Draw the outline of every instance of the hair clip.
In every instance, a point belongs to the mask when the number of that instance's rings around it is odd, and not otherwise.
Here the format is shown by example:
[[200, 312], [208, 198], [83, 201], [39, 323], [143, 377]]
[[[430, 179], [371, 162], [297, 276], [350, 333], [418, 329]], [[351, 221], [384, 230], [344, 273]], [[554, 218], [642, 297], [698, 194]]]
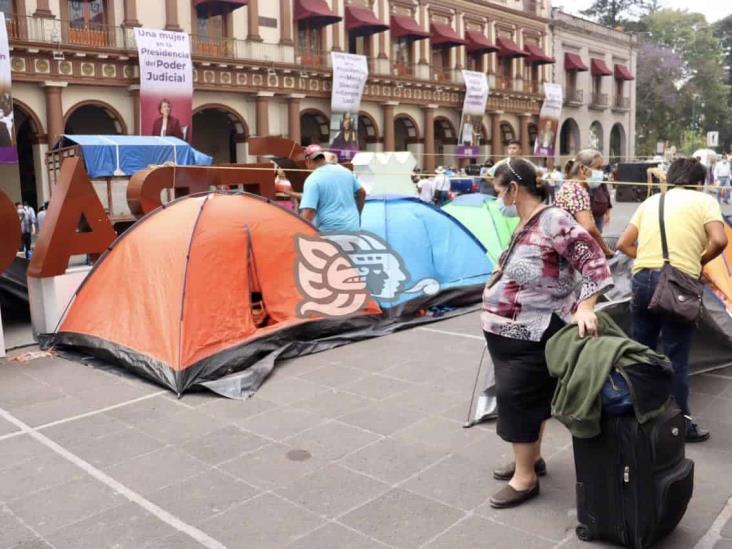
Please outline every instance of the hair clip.
[[512, 166], [511, 163], [510, 159], [507, 159], [506, 162], [509, 168], [512, 173], [519, 181], [523, 182], [523, 178], [518, 174]]

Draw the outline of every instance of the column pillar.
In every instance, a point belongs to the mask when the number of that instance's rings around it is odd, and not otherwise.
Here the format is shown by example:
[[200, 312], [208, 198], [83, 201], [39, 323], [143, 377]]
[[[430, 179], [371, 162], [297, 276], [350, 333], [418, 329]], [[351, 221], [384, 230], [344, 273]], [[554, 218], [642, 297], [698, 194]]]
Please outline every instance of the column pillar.
[[[332, 30], [332, 45], [331, 50], [338, 52], [343, 51], [343, 48], [341, 48], [341, 24], [334, 24], [330, 26]], [[333, 0], [332, 5], [332, 11], [336, 14], [334, 15], [339, 15], [340, 11], [340, 0]]]
[[274, 96], [274, 92], [258, 92], [256, 99], [256, 132], [257, 136], [265, 136], [269, 134], [269, 114], [268, 112], [270, 99]]
[[[423, 65], [430, 64], [428, 60], [432, 60], [428, 50], [431, 39], [424, 39], [419, 41], [420, 56], [419, 63]], [[422, 29], [429, 32], [428, 7], [421, 5], [417, 8], [421, 11], [419, 22]]]
[[437, 105], [428, 105], [423, 108], [424, 114], [424, 128], [423, 132], [424, 136], [424, 144], [423, 151], [424, 155], [423, 164], [423, 169], [425, 173], [432, 174], [435, 170], [435, 142], [434, 121]]
[[259, 33], [259, 23], [258, 0], [249, 0], [247, 17], [248, 23], [248, 31], [247, 40], [258, 42], [262, 42], [262, 39]]
[[504, 153], [502, 143], [502, 138], [500, 125], [501, 117], [504, 111], [498, 111], [490, 113], [491, 123], [491, 156], [494, 162], [498, 162]]
[[172, 31], [180, 31], [182, 30], [179, 24], [178, 13], [178, 0], [165, 0], [166, 16], [166, 21], [165, 30]]
[[292, 94], [287, 97], [288, 107], [288, 131], [290, 139], [299, 145], [301, 142], [301, 127], [300, 118], [301, 100], [306, 96], [303, 94]]
[[128, 27], [137, 27], [141, 25], [137, 18], [137, 0], [124, 0], [124, 19], [122, 25]]
[[532, 115], [531, 113], [524, 113], [519, 115], [520, 123], [520, 134], [521, 150], [521, 154], [526, 157], [533, 155], [533, 150], [530, 142], [529, 133], [529, 123], [531, 119]]
[[280, 0], [280, 16], [281, 32], [280, 45], [291, 46], [294, 44], [292, 35], [293, 31], [292, 10], [292, 0]]
[[49, 0], [38, 0], [36, 10], [33, 15], [36, 17], [40, 17], [53, 18], [53, 14], [50, 9]]
[[64, 132], [63, 106], [62, 101], [62, 89], [68, 86], [68, 82], [58, 82], [47, 81], [42, 84], [43, 89], [44, 88], [46, 104], [48, 139], [49, 147], [53, 146], [56, 141]]
[[394, 151], [396, 147], [395, 142], [395, 123], [394, 119], [395, 111], [395, 107], [400, 103], [391, 101], [383, 104], [382, 108], [383, 110], [383, 152], [389, 152]]
[[[386, 31], [379, 33], [378, 42], [379, 40], [379, 50], [378, 59], [387, 59], [388, 57], [387, 50]], [[379, 0], [379, 12], [378, 16], [380, 20], [386, 24], [390, 24], [390, 15], [387, 7], [386, 0]]]
[[140, 89], [139, 85], [133, 85], [128, 87], [128, 91], [132, 100], [133, 106], [134, 135], [141, 135], [140, 112]]

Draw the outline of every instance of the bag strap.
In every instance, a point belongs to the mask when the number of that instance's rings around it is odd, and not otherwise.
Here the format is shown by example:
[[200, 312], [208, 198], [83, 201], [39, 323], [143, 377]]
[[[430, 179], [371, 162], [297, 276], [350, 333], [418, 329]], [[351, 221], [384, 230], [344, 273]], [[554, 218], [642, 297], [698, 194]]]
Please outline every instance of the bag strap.
[[665, 264], [670, 264], [667, 240], [665, 227], [664, 210], [666, 193], [665, 192], [660, 195], [659, 210], [659, 216], [660, 232], [662, 248], [663, 259]]

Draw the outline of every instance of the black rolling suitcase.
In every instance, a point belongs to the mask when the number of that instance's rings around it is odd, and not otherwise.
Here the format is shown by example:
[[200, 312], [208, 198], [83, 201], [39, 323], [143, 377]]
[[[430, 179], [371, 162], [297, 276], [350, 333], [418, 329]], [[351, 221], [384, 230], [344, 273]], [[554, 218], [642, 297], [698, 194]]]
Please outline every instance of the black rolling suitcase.
[[685, 458], [685, 419], [676, 406], [671, 405], [662, 415], [641, 425], [634, 416], [606, 417], [602, 419], [602, 435], [589, 439], [573, 439], [574, 457], [577, 481], [576, 485], [578, 524], [576, 530], [577, 536], [584, 541], [605, 540], [636, 549], [645, 549], [672, 531], [683, 517], [693, 491], [694, 462]]

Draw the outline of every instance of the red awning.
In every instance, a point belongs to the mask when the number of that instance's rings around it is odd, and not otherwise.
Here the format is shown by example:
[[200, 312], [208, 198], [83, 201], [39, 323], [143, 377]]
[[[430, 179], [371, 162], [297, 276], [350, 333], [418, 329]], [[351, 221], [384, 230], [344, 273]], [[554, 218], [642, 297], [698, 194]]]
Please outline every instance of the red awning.
[[565, 71], [570, 71], [583, 72], [589, 70], [587, 66], [584, 63], [580, 55], [573, 53], [565, 52], [565, 56], [564, 65]]
[[201, 7], [205, 7], [209, 8], [211, 15], [220, 15], [224, 13], [228, 13], [238, 8], [248, 4], [248, 0], [193, 0], [193, 6], [196, 8]]
[[482, 32], [469, 30], [465, 32], [467, 44], [466, 47], [466, 51], [472, 54], [477, 53], [494, 52], [499, 50]]
[[554, 57], [549, 56], [538, 46], [529, 44], [525, 46], [525, 50], [529, 54], [525, 61], [530, 64], [551, 64], [555, 63]]
[[392, 15], [390, 20], [391, 38], [410, 38], [414, 40], [420, 40], [430, 37], [430, 33], [422, 30], [416, 20], [409, 16], [397, 15]]
[[433, 22], [431, 25], [431, 45], [434, 47], [447, 48], [466, 45], [466, 41], [458, 36], [458, 34], [447, 24]]
[[389, 29], [389, 25], [382, 23], [375, 15], [372, 10], [363, 7], [351, 6], [346, 6], [345, 20], [346, 24], [346, 30], [356, 35], [365, 36], [382, 32]]
[[603, 77], [605, 76], [609, 76], [613, 74], [603, 59], [599, 58], [591, 58], [591, 72], [593, 76], [599, 76]]
[[625, 81], [631, 81], [635, 79], [633, 75], [630, 72], [629, 68], [625, 65], [615, 64], [614, 68], [615, 68], [614, 74], [616, 80]]
[[339, 22], [343, 19], [334, 13], [329, 7], [325, 0], [294, 0], [294, 21], [309, 21], [316, 26], [324, 26]]
[[509, 38], [503, 37], [498, 37], [497, 40], [498, 52], [498, 56], [501, 57], [515, 58], [520, 57], [526, 57], [530, 54], [518, 47], [514, 41]]

